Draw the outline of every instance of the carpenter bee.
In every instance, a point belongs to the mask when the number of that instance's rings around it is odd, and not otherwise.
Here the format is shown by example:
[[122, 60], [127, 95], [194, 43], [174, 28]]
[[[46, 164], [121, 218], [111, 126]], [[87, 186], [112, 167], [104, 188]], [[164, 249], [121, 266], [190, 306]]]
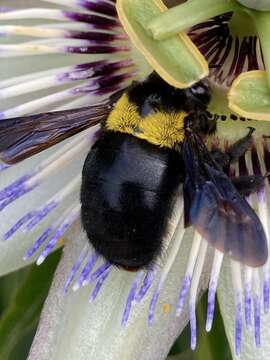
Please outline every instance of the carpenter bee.
[[210, 117], [207, 108], [212, 95], [206, 82], [201, 81], [187, 89], [176, 89], [165, 82], [156, 73], [152, 73], [145, 81], [134, 83], [124, 91], [116, 91], [105, 102], [80, 109], [46, 113], [12, 119], [1, 119], [0, 124], [0, 158], [7, 163], [15, 163], [43, 150], [80, 131], [101, 122], [102, 133], [86, 157], [82, 172], [81, 199], [81, 213], [82, 225], [93, 247], [110, 262], [126, 269], [133, 270], [149, 266], [161, 254], [163, 241], [179, 187], [183, 185], [185, 226], [192, 226], [213, 246], [241, 263], [255, 267], [264, 264], [268, 256], [266, 237], [261, 222], [244, 197], [264, 186], [264, 176], [241, 176], [230, 180], [224, 170], [229, 163], [235, 161], [244, 154], [251, 144], [253, 129], [249, 129], [247, 135], [230, 146], [226, 152], [208, 150], [205, 144], [205, 139], [216, 130], [216, 121]]
[[161, 252], [162, 244], [179, 185], [183, 182], [185, 226], [192, 226], [213, 246], [238, 261], [251, 266], [258, 266], [264, 264], [268, 257], [266, 237], [261, 223], [257, 216], [242, 195], [256, 191], [264, 185], [264, 176], [238, 177], [234, 182], [229, 179], [223, 170], [225, 165], [243, 155], [250, 145], [253, 129], [224, 153], [217, 151], [210, 153], [204, 143], [204, 138], [216, 130], [216, 122], [210, 118], [206, 109], [211, 97], [208, 85], [201, 81], [187, 89], [177, 89], [169, 85], [153, 72], [145, 81], [133, 84], [122, 96], [102, 125], [103, 133], [89, 153], [85, 161], [82, 174], [81, 199], [81, 217], [83, 226], [91, 243], [97, 251], [112, 263], [130, 270], [149, 266]]

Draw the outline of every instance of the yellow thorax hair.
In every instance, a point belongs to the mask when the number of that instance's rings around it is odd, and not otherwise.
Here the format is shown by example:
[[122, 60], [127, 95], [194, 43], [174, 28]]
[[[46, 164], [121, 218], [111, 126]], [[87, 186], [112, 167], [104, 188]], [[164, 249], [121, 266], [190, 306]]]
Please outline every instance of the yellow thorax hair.
[[144, 117], [141, 117], [138, 111], [138, 107], [134, 104], [130, 102], [127, 94], [124, 94], [119, 100], [110, 114], [106, 122], [105, 126], [107, 130], [115, 131], [133, 135], [138, 138], [143, 139], [153, 144], [161, 147], [174, 148], [178, 143], [183, 142], [184, 136], [184, 118], [188, 115], [184, 112], [167, 113], [161, 112], [152, 113]]

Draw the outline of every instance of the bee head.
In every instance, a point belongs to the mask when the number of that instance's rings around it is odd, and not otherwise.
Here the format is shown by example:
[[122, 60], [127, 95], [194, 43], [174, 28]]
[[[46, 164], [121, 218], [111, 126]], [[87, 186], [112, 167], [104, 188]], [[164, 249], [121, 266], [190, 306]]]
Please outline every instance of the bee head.
[[209, 84], [205, 81], [199, 81], [189, 88], [185, 89], [186, 95], [186, 101], [189, 107], [194, 108], [194, 107], [203, 109], [207, 108], [211, 98], [211, 94]]
[[130, 101], [134, 103], [139, 107], [140, 115], [143, 117], [151, 113], [160, 111], [163, 112], [172, 112], [185, 111], [189, 113], [192, 111], [199, 109], [206, 109], [211, 97], [209, 85], [206, 81], [199, 81], [191, 87], [186, 89], [182, 89], [176, 88], [170, 85], [159, 76], [156, 72], [152, 72], [143, 82], [134, 82], [129, 91], [129, 95]]
[[156, 72], [152, 72], [143, 82], [135, 82], [129, 91], [129, 97], [130, 101], [134, 103], [138, 106], [140, 113], [142, 117], [146, 116], [154, 112], [177, 112], [183, 110], [183, 106], [186, 101], [186, 97], [185, 90], [176, 88], [170, 85], [159, 76]]

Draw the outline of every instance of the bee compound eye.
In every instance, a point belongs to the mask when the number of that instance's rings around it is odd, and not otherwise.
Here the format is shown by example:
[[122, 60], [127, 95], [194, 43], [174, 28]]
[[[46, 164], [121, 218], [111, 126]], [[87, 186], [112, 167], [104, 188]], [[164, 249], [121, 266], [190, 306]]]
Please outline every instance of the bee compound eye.
[[207, 92], [207, 88], [201, 85], [195, 85], [191, 88], [191, 92], [195, 95], [202, 95]]

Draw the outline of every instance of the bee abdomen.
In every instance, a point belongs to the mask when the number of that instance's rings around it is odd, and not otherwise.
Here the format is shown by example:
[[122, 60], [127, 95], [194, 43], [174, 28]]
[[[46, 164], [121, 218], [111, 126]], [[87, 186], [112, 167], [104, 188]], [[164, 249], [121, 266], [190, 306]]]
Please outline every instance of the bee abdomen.
[[106, 132], [97, 142], [87, 157], [84, 165], [81, 194], [82, 212], [82, 223], [90, 241], [96, 250], [108, 260], [117, 265], [128, 267], [141, 267], [149, 265], [157, 256], [160, 252], [162, 247], [162, 239], [166, 232], [168, 218], [171, 212], [176, 191], [181, 181], [181, 155], [175, 150], [159, 148], [133, 136], [111, 132]]

